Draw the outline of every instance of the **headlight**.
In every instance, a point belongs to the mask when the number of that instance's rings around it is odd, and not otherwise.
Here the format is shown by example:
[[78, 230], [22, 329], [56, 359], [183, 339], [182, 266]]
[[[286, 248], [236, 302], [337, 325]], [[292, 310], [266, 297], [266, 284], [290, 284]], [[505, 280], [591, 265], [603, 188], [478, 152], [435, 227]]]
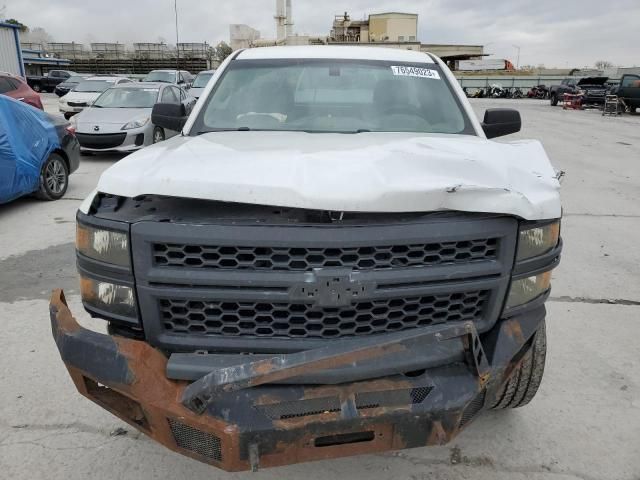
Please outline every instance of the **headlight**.
[[126, 124], [122, 127], [122, 130], [127, 130], [131, 129], [140, 128], [144, 126], [150, 121], [150, 117], [145, 117], [147, 118], [140, 119], [130, 122]]
[[98, 310], [108, 312], [109, 314], [123, 317], [136, 318], [137, 314], [135, 296], [132, 287], [106, 282], [85, 277], [81, 277], [81, 294], [83, 302], [88, 306]]
[[509, 295], [507, 301], [506, 308], [513, 308], [528, 303], [546, 292], [550, 289], [551, 283], [551, 271], [538, 275], [512, 281]]
[[128, 240], [128, 236], [126, 233], [107, 230], [96, 228], [78, 223], [76, 241], [77, 250], [83, 255], [87, 257], [107, 263], [125, 267], [130, 267], [130, 260]]
[[519, 238], [517, 256], [517, 261], [521, 261], [542, 255], [552, 250], [558, 245], [560, 230], [560, 221], [543, 226], [525, 229], [522, 229], [519, 234]]

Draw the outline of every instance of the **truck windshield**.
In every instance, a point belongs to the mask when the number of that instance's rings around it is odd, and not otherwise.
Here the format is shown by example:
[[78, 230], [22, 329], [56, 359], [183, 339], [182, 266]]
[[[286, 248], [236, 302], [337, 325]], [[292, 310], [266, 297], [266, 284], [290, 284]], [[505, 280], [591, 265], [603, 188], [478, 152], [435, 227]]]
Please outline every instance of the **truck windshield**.
[[95, 102], [92, 106], [102, 108], [152, 108], [156, 102], [158, 95], [159, 89], [135, 88], [111, 88], [103, 93]]
[[102, 92], [113, 86], [116, 83], [112, 80], [108, 81], [104, 80], [88, 80], [80, 82], [72, 91], [80, 92], [93, 93]]
[[457, 97], [437, 64], [432, 63], [408, 64], [394, 62], [359, 60], [280, 59], [276, 60], [237, 60], [231, 63], [199, 114], [191, 130], [192, 135], [223, 130], [261, 130], [354, 133], [380, 131], [467, 134], [475, 133]]

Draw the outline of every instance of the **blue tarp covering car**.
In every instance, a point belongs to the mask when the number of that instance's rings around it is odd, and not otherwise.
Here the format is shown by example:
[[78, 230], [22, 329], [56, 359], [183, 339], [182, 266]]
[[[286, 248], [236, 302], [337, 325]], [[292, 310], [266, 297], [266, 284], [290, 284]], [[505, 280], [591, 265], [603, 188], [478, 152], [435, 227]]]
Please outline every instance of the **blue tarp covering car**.
[[25, 104], [4, 96], [0, 94], [0, 204], [8, 202], [18, 197], [36, 192], [40, 187], [40, 175], [44, 164], [54, 150], [61, 149], [60, 141], [54, 125], [46, 113]]

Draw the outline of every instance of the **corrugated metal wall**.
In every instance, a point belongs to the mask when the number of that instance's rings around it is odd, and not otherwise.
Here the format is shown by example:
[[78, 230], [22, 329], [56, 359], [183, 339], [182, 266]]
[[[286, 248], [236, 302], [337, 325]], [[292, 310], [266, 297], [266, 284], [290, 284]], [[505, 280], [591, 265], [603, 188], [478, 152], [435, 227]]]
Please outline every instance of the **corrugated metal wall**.
[[0, 71], [7, 72], [16, 75], [22, 75], [22, 71], [20, 63], [20, 53], [16, 47], [15, 35], [13, 29], [1, 26], [0, 26]]

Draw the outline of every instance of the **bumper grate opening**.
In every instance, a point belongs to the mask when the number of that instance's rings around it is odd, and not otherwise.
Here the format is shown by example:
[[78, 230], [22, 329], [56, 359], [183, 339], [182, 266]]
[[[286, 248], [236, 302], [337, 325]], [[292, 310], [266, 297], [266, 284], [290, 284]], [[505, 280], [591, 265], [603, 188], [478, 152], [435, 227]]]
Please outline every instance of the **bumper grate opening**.
[[463, 412], [461, 419], [460, 418], [459, 428], [463, 427], [471, 421], [482, 409], [485, 403], [486, 391], [487, 390], [483, 390], [469, 403]]
[[96, 403], [113, 412], [122, 418], [136, 425], [140, 428], [149, 431], [149, 426], [148, 421], [139, 403], [104, 385], [98, 383], [87, 377], [83, 377], [87, 393]]
[[380, 391], [357, 393], [355, 396], [356, 408], [360, 410], [384, 407], [393, 406], [403, 406], [419, 404], [425, 400], [432, 388], [428, 386], [407, 389]]
[[309, 416], [318, 415], [325, 413], [335, 413], [341, 411], [340, 402], [338, 396], [326, 397], [314, 399], [286, 402], [256, 406], [257, 409], [271, 419], [276, 420], [282, 420]]
[[167, 419], [177, 446], [183, 449], [218, 462], [222, 462], [222, 446], [220, 438], [215, 435], [203, 431], [170, 418]]
[[359, 432], [326, 436], [316, 438], [314, 441], [314, 447], [325, 447], [368, 442], [375, 440], [375, 432], [371, 431], [365, 431], [363, 432]]

